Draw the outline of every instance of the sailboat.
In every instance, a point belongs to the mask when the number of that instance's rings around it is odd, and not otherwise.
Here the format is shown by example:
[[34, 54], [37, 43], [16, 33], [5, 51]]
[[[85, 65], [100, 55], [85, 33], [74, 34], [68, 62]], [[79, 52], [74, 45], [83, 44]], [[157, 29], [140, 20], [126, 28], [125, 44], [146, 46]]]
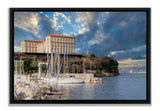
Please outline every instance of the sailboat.
[[[25, 74], [23, 61], [22, 61], [20, 56], [19, 67], [19, 73], [18, 75], [17, 61], [15, 61], [16, 63], [16, 68], [15, 66], [16, 70], [16, 74], [14, 76], [15, 84], [20, 83], [26, 82], [27, 78], [26, 75], [23, 74]], [[22, 72], [23, 72], [23, 73], [22, 74]]]
[[[20, 82], [26, 82], [27, 78], [26, 75], [23, 75], [25, 74], [23, 61], [21, 60], [21, 56], [20, 59], [20, 75], [19, 73], [20, 77]], [[22, 72], [23, 70], [23, 73]]]
[[[59, 76], [62, 68], [63, 63], [65, 60], [65, 53], [64, 56], [60, 67], [60, 54], [55, 54], [55, 63], [58, 58], [57, 64], [58, 68], [57, 69], [58, 74], [55, 74], [57, 75], [54, 74], [53, 73], [53, 50], [51, 53], [51, 72], [49, 77], [44, 79], [45, 81], [54, 83], [63, 84], [78, 84], [83, 83], [85, 82], [81, 80], [73, 77], [61, 77]], [[54, 76], [52, 75], [56, 75]]]
[[83, 83], [85, 82], [81, 80], [73, 77], [59, 77], [60, 72], [62, 67], [62, 65], [64, 61], [65, 56], [64, 54], [63, 60], [61, 64], [61, 66], [58, 74], [56, 78], [57, 78], [56, 81], [56, 83], [65, 84], [76, 84]]

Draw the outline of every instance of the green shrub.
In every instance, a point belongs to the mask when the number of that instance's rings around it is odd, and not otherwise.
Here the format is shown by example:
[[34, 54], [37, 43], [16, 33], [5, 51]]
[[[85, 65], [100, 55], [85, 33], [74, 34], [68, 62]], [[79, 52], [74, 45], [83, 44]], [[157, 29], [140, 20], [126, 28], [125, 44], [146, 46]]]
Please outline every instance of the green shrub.
[[24, 61], [24, 69], [27, 74], [28, 74], [30, 69], [31, 69], [31, 60], [27, 59], [25, 60]]
[[91, 54], [90, 57], [96, 57], [96, 55], [95, 54]]
[[97, 74], [101, 74], [101, 71], [98, 70], [94, 73]]

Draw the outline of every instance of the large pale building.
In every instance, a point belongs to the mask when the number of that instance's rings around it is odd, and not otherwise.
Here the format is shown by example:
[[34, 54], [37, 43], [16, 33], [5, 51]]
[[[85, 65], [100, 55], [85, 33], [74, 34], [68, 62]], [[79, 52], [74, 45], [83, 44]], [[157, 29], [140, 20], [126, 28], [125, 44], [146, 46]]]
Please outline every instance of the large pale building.
[[26, 39], [21, 41], [21, 52], [24, 53], [51, 53], [52, 50], [54, 52], [52, 53], [66, 54], [70, 54], [75, 53], [75, 38], [73, 36], [61, 35], [54, 34], [50, 34], [45, 37], [45, 41], [37, 40], [32, 40]]
[[24, 53], [35, 53], [39, 52], [37, 47], [38, 47], [40, 43], [41, 46], [44, 42], [45, 44], [45, 41], [39, 40], [34, 40], [24, 39], [26, 40], [22, 40], [21, 43], [21, 52]]

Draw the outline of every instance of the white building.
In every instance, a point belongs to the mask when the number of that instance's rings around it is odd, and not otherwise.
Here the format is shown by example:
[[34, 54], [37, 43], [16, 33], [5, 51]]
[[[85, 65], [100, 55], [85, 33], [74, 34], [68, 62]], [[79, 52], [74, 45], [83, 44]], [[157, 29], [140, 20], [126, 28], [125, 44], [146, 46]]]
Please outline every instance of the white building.
[[32, 40], [26, 39], [21, 41], [21, 52], [24, 53], [51, 53], [52, 49], [53, 51], [53, 53], [57, 53], [64, 54], [64, 53], [69, 54], [75, 53], [75, 38], [73, 36], [61, 35], [54, 34], [50, 34], [45, 37], [45, 41], [37, 40]]

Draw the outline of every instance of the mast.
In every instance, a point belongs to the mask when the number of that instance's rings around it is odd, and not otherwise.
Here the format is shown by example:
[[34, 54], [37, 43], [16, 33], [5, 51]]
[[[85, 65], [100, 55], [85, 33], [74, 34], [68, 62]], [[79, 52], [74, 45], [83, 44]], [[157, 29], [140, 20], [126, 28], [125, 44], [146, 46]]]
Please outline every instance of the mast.
[[68, 53], [67, 55], [67, 68], [69, 74], [69, 72], [68, 61]]
[[61, 71], [62, 65], [64, 61], [64, 57], [63, 57], [61, 65], [59, 68], [58, 73], [56, 77], [57, 80]]
[[49, 53], [47, 51], [47, 62], [48, 66], [47, 64], [48, 69], [47, 70], [47, 75], [49, 73], [48, 68], [49, 70]]
[[17, 65], [17, 60], [16, 63], [16, 74], [18, 74]]
[[38, 78], [40, 78], [41, 74], [41, 66], [40, 65], [41, 63], [39, 61], [38, 65], [39, 73]]
[[85, 58], [82, 60], [84, 60], [83, 65], [83, 73], [85, 73]]
[[57, 61], [58, 65], [57, 63], [58, 67], [57, 73], [59, 71], [60, 67], [60, 54], [58, 54], [58, 63]]
[[53, 74], [53, 49], [52, 47], [51, 56], [51, 74]]
[[21, 56], [20, 58], [20, 77], [21, 75]]
[[50, 64], [51, 66], [50, 61], [51, 63], [50, 59], [50, 55], [48, 55], [48, 63], [49, 61], [48, 66], [48, 73], [52, 72], [51, 71], [51, 67]]
[[57, 55], [55, 51], [55, 55], [54, 66], [54, 73], [57, 73], [56, 68]]
[[65, 52], [64, 55], [64, 64], [63, 73], [65, 73]]
[[24, 75], [24, 66], [22, 61], [22, 71]]

